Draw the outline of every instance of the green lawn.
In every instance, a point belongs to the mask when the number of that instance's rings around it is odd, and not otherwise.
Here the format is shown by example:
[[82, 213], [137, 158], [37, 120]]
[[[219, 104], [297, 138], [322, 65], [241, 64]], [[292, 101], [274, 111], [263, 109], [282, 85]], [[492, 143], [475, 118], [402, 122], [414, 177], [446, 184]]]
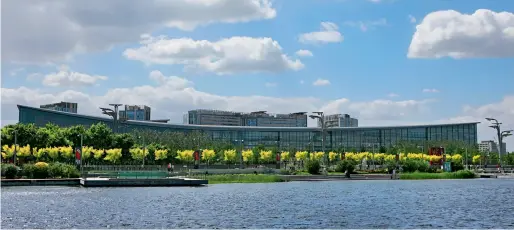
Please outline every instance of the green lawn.
[[410, 180], [414, 180], [435, 179], [468, 179], [475, 178], [475, 173], [471, 171], [467, 170], [463, 170], [455, 172], [431, 173], [422, 173], [418, 172], [412, 173], [403, 173], [399, 174], [400, 178], [401, 179]]
[[235, 183], [267, 183], [282, 182], [286, 182], [281, 177], [277, 175], [255, 174], [224, 174], [222, 175], [205, 175], [189, 176], [192, 178], [207, 179], [209, 184]]

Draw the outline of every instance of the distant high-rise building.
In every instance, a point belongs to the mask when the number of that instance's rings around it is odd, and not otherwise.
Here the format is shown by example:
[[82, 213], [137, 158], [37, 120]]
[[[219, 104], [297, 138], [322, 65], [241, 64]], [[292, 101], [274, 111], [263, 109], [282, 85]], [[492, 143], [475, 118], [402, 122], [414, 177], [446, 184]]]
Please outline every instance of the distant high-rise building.
[[146, 121], [150, 121], [151, 119], [151, 108], [145, 105], [125, 105], [124, 107], [125, 109], [119, 111], [119, 118], [123, 120], [133, 120]]
[[[358, 119], [350, 117], [350, 115], [346, 114], [334, 114], [332, 115], [327, 115], [324, 117], [325, 125], [326, 128], [333, 127], [358, 127]], [[318, 127], [321, 127], [321, 121], [318, 120]]]
[[188, 111], [188, 124], [203, 125], [213, 125], [234, 126], [241, 126], [242, 120], [241, 113], [227, 111], [211, 110], [200, 109]]
[[[495, 141], [491, 140], [486, 140], [488, 141], [480, 141], [482, 142], [478, 143], [478, 147], [480, 152], [499, 153], [499, 150], [498, 145]], [[506, 143], [504, 142], [501, 147], [502, 147], [503, 150], [506, 150]]]
[[77, 103], [67, 102], [60, 102], [58, 103], [48, 104], [44, 105], [40, 105], [40, 108], [53, 110], [58, 111], [73, 113], [77, 113], [78, 108], [78, 104]]
[[186, 118], [183, 120], [189, 124], [206, 125], [244, 126], [252, 126], [275, 127], [307, 127], [307, 117], [306, 113], [277, 114], [275, 115], [269, 114], [264, 111], [260, 111], [248, 113], [234, 112], [230, 111], [208, 110], [192, 110], [188, 112], [187, 120]]
[[307, 127], [307, 114], [304, 112], [293, 113], [287, 114], [276, 114], [274, 115], [266, 113], [266, 111], [259, 111], [243, 114], [243, 126], [251, 126], [274, 127]]

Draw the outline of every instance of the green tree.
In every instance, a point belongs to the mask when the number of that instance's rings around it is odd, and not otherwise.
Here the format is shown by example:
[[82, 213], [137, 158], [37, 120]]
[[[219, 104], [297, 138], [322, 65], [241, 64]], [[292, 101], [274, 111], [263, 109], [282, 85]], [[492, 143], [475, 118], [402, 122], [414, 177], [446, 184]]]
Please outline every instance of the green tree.
[[70, 127], [66, 129], [65, 130], [65, 136], [72, 144], [72, 146], [80, 146], [81, 136], [82, 134], [82, 140], [83, 142], [88, 139], [90, 139], [85, 135], [87, 135], [86, 128], [82, 125], [78, 125]]
[[108, 149], [112, 147], [113, 139], [113, 133], [112, 131], [106, 124], [102, 123], [92, 125], [86, 132], [87, 140], [87, 145], [90, 146], [95, 146], [96, 149]]

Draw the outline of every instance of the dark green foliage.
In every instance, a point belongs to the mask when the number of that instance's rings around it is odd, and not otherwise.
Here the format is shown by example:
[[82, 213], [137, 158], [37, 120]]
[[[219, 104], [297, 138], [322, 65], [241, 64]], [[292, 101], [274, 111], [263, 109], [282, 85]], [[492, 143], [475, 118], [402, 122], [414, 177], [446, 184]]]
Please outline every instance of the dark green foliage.
[[354, 161], [345, 159], [345, 160], [339, 162], [336, 167], [336, 172], [344, 173], [345, 172], [348, 170], [349, 173], [353, 173], [355, 169], [355, 165], [358, 164]]
[[464, 170], [464, 165], [460, 162], [451, 162], [451, 168], [452, 172], [456, 172], [462, 170]]
[[313, 174], [319, 174], [321, 169], [320, 162], [316, 160], [308, 160], [305, 166], [308, 172], [308, 173]]
[[2, 167], [2, 175], [6, 177], [6, 179], [15, 179], [18, 175], [19, 168], [16, 166], [12, 164], [3, 164]]
[[410, 159], [403, 162], [402, 161], [402, 166], [403, 172], [413, 172], [417, 171], [422, 172], [427, 172], [429, 167], [428, 163], [424, 161], [420, 160], [410, 160]]
[[49, 165], [48, 172], [50, 178], [76, 178], [80, 177], [80, 174], [76, 166], [67, 164], [58, 163], [54, 163]]
[[387, 151], [386, 147], [384, 146], [380, 146], [379, 151], [379, 153], [386, 153]]

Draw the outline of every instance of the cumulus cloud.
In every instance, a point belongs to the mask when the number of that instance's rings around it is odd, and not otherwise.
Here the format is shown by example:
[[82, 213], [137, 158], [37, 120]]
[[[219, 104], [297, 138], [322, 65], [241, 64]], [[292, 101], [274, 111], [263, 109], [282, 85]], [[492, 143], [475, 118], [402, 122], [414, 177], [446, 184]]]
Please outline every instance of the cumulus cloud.
[[335, 23], [331, 22], [322, 22], [321, 25], [320, 31], [311, 32], [302, 34], [299, 37], [299, 41], [302, 43], [309, 43], [313, 44], [326, 43], [338, 43], [343, 41], [343, 35], [339, 32], [339, 28]]
[[[494, 129], [489, 127], [490, 123], [484, 118], [491, 117], [496, 119], [503, 124], [501, 126], [502, 130], [514, 130], [514, 95], [506, 95], [501, 101], [489, 104], [478, 106], [464, 106], [460, 115], [452, 118], [440, 120], [436, 122], [481, 122], [478, 126], [478, 141], [485, 140], [493, 140], [497, 141], [497, 135]], [[504, 142], [507, 143], [507, 151], [514, 151], [514, 136], [509, 136], [504, 139]]]
[[313, 56], [312, 52], [308, 50], [301, 49], [295, 52], [297, 53], [294, 53], [298, 56], [303, 57], [311, 57]]
[[164, 37], [154, 37], [147, 35], [142, 35], [141, 47], [125, 49], [124, 56], [128, 59], [141, 61], [147, 64], [177, 64], [184, 65], [187, 70], [201, 70], [221, 74], [266, 72], [280, 72], [288, 70], [299, 70], [304, 67], [303, 63], [298, 59], [294, 60], [290, 57], [283, 53], [281, 46], [277, 42], [270, 38], [234, 37], [226, 38], [215, 42], [211, 42], [206, 40], [195, 40], [188, 38], [184, 38], [172, 39]]
[[330, 85], [330, 81], [326, 79], [324, 79], [318, 78], [317, 80], [313, 82], [313, 85], [316, 86], [323, 86]]
[[[58, 72], [56, 72], [45, 75], [42, 82], [44, 86], [59, 87], [67, 87], [88, 86], [96, 85], [98, 81], [103, 80], [109, 79], [105, 76], [96, 75], [92, 75], [76, 72], [71, 71], [67, 66], [63, 65], [59, 67]], [[35, 75], [30, 75], [29, 78], [38, 77]]]
[[448, 57], [455, 58], [508, 57], [514, 56], [514, 14], [509, 12], [496, 12], [485, 9], [480, 9], [471, 14], [464, 14], [453, 10], [439, 11], [433, 12], [425, 16], [421, 23], [416, 26], [416, 31], [413, 36], [409, 47], [407, 56], [410, 58], [437, 58]]
[[219, 0], [215, 1], [195, 0], [175, 0], [171, 1], [153, 0], [140, 1], [136, 0], [116, 0], [104, 1], [100, 0], [78, 1], [59, 0], [45, 1], [21, 0], [7, 0], [2, 2], [2, 60], [29, 63], [39, 63], [58, 62], [71, 58], [74, 54], [82, 52], [106, 50], [116, 44], [137, 41], [140, 34], [149, 33], [163, 27], [173, 27], [185, 30], [191, 30], [198, 26], [216, 23], [234, 23], [275, 18], [276, 12], [269, 0]]
[[[428, 104], [420, 101], [383, 101], [379, 100], [371, 101], [351, 101], [345, 98], [334, 100], [323, 100], [313, 97], [290, 97], [248, 96], [223, 96], [201, 91], [194, 88], [193, 82], [179, 76], [166, 76], [159, 71], [152, 71], [148, 77], [151, 84], [127, 88], [112, 88], [101, 94], [92, 94], [78, 90], [48, 91], [26, 87], [12, 88], [1, 88], [2, 124], [17, 120], [18, 116], [16, 104], [28, 105], [38, 107], [39, 105], [61, 101], [68, 101], [77, 102], [79, 113], [100, 116], [99, 106], [106, 106], [110, 103], [139, 104], [144, 104], [152, 107], [152, 118], [168, 118], [174, 123], [180, 123], [183, 114], [192, 109], [215, 109], [247, 112], [261, 110], [277, 113], [286, 113], [302, 111], [325, 111], [329, 113], [347, 113], [370, 120], [362, 120], [360, 124], [367, 125], [381, 124], [385, 122], [397, 122], [404, 123], [411, 119], [417, 119], [421, 107]], [[368, 123], [372, 121], [378, 123]]]

